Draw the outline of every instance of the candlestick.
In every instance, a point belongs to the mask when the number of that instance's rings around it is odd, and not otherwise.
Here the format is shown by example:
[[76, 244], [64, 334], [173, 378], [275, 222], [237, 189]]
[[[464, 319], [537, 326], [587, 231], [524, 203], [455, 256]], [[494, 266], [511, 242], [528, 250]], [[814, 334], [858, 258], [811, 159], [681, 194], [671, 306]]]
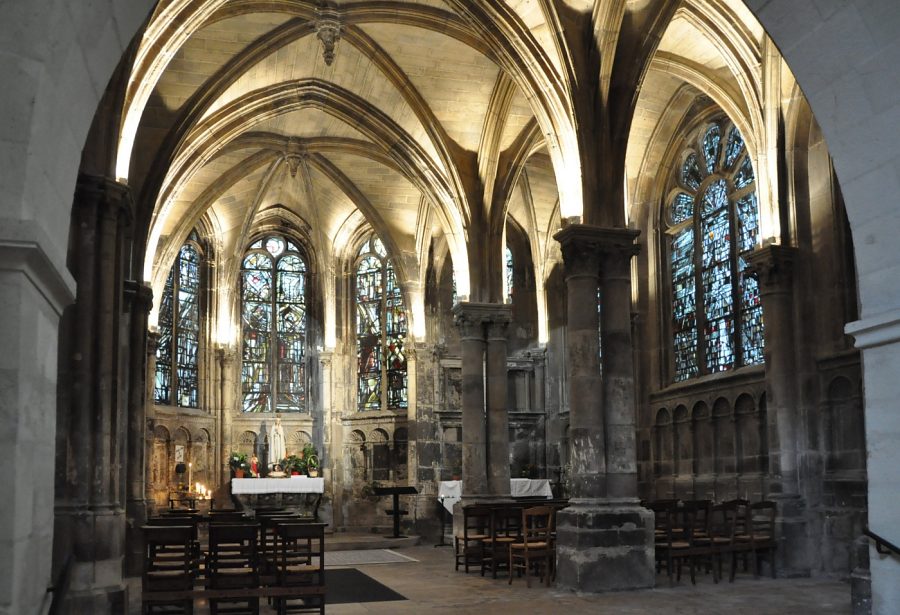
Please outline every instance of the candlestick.
[[192, 463], [189, 463], [188, 466], [189, 473], [188, 484], [189, 486], [192, 485]]

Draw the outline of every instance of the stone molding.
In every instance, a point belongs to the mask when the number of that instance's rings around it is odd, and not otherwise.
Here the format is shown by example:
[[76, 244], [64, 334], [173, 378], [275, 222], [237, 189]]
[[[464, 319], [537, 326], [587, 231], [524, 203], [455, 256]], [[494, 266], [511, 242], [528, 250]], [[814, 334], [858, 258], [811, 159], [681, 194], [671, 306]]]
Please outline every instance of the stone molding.
[[65, 307], [73, 303], [75, 299], [75, 283], [68, 273], [57, 269], [40, 244], [35, 241], [24, 240], [0, 239], [0, 271], [19, 273], [25, 276], [52, 308], [57, 315], [61, 315]]
[[856, 348], [862, 350], [900, 342], [900, 308], [846, 324], [844, 329], [845, 333], [854, 337]]
[[134, 221], [135, 209], [131, 188], [127, 185], [107, 177], [81, 173], [78, 177], [76, 188], [75, 206], [101, 205], [100, 214], [115, 220], [123, 213], [125, 214], [124, 222], [129, 225]]
[[126, 298], [143, 311], [149, 313], [153, 305], [153, 293], [151, 287], [136, 280], [124, 280], [124, 293]]

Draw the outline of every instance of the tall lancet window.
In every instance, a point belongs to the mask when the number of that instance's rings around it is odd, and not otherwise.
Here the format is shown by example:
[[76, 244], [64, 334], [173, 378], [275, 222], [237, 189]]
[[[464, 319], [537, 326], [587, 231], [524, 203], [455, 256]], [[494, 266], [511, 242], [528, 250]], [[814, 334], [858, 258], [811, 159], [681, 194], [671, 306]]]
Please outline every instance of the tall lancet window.
[[304, 412], [307, 408], [305, 357], [307, 322], [307, 264], [302, 251], [297, 244], [280, 235], [271, 235], [252, 243], [244, 257], [241, 273], [242, 365], [242, 399], [244, 412]]
[[668, 235], [672, 309], [673, 371], [674, 381], [682, 381], [699, 375], [726, 371], [763, 362], [763, 324], [758, 282], [746, 272], [748, 264], [746, 257], [758, 245], [758, 206], [753, 165], [740, 132], [726, 118], [707, 125], [688, 141], [674, 186], [668, 196], [665, 214]]
[[513, 301], [514, 281], [514, 264], [512, 252], [508, 245], [505, 248], [504, 256], [505, 262], [505, 277], [504, 281], [505, 291], [505, 303], [510, 305]]
[[394, 270], [382, 242], [372, 234], [363, 244], [358, 253], [355, 281], [357, 350], [358, 364], [358, 410], [365, 411], [388, 409], [399, 410], [408, 408], [407, 364], [404, 346], [407, 334], [407, 318], [400, 288], [396, 281]]
[[156, 355], [156, 369], [154, 387], [154, 401], [158, 404], [195, 408], [199, 407], [199, 378], [198, 355], [201, 328], [200, 291], [201, 263], [201, 250], [197, 234], [193, 230], [182, 246], [168, 275], [160, 301], [158, 322], [159, 340]]

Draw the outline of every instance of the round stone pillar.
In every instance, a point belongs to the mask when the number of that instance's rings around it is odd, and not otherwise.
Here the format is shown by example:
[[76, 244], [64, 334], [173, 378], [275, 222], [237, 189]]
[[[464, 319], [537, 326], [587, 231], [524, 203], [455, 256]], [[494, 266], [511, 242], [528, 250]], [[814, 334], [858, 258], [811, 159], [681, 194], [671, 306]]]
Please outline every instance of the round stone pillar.
[[778, 245], [768, 245], [749, 254], [750, 271], [758, 278], [763, 313], [766, 377], [767, 424], [769, 448], [770, 473], [767, 497], [778, 503], [776, 527], [780, 543], [778, 551], [778, 568], [791, 575], [804, 575], [809, 573], [811, 566], [812, 548], [807, 537], [806, 505], [799, 490], [798, 443], [799, 410], [797, 400], [793, 307], [793, 270], [797, 249]]
[[459, 328], [461, 343], [461, 406], [462, 442], [462, 497], [467, 498], [487, 495], [489, 491], [488, 484], [486, 434], [484, 366], [485, 356], [485, 341], [483, 321], [479, 310], [471, 304], [463, 302], [454, 306], [453, 311], [456, 326]]
[[[635, 404], [632, 343], [630, 317], [631, 311], [630, 259], [636, 252], [635, 231], [571, 224], [555, 235], [561, 246], [566, 270], [568, 310], [566, 360], [569, 382], [570, 440], [573, 481], [571, 505], [557, 514], [557, 586], [586, 593], [653, 587], [655, 581], [654, 558], [653, 514], [640, 506], [636, 496]], [[601, 378], [598, 333], [597, 294], [601, 281], [603, 304], [603, 373]]]
[[506, 333], [511, 317], [511, 309], [505, 305], [497, 305], [486, 324], [487, 336], [486, 382], [487, 386], [487, 439], [488, 479], [489, 493], [495, 496], [510, 497], [510, 473], [509, 426], [507, 402], [508, 392], [507, 357], [507, 342]]

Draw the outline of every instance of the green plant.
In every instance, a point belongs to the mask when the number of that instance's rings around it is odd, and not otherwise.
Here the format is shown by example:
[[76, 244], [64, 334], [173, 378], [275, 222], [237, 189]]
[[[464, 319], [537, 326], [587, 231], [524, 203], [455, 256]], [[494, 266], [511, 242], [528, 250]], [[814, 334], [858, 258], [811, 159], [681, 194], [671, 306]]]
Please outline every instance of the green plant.
[[307, 462], [303, 457], [291, 454], [282, 461], [282, 466], [285, 472], [290, 473], [292, 472], [305, 473], [307, 466]]
[[246, 454], [238, 451], [232, 451], [229, 456], [228, 463], [232, 470], [244, 469], [245, 470], [249, 468]]
[[307, 465], [307, 469], [319, 469], [319, 457], [315, 454], [311, 454], [306, 457]]

